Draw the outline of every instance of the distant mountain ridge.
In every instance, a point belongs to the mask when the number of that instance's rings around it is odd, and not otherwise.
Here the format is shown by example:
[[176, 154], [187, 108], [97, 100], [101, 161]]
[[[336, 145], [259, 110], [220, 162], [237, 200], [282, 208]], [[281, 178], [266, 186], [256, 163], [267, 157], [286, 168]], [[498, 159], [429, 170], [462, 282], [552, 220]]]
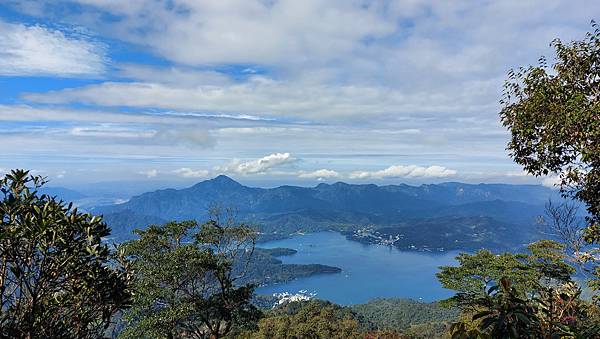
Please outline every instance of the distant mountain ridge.
[[70, 201], [68, 202], [79, 200], [87, 197], [86, 195], [78, 191], [62, 187], [47, 187], [45, 186], [40, 189], [40, 193], [48, 195], [52, 197], [56, 197], [65, 201]]
[[[283, 237], [295, 232], [311, 232], [331, 229], [350, 232], [367, 226], [389, 229], [400, 227], [410, 227], [410, 223], [427, 225], [435, 230], [436, 226], [422, 220], [437, 220], [434, 224], [446, 221], [461, 224], [456, 217], [476, 221], [480, 228], [482, 223], [494, 228], [501, 222], [503, 229], [523, 233], [523, 237], [515, 237], [518, 242], [532, 237], [530, 230], [533, 226], [535, 217], [543, 213], [544, 202], [557, 194], [548, 188], [534, 185], [478, 184], [449, 183], [412, 186], [406, 184], [379, 186], [372, 184], [322, 183], [314, 187], [281, 186], [274, 188], [263, 188], [247, 187], [224, 175], [200, 182], [188, 188], [180, 189], [164, 189], [135, 196], [123, 204], [97, 207], [94, 212], [103, 214], [117, 237], [127, 236], [120, 231], [130, 231], [133, 223], [138, 228], [153, 220], [180, 220], [195, 219], [201, 221], [208, 219], [208, 209], [211, 204], [235, 207], [240, 220], [255, 224], [264, 237]], [[493, 230], [487, 230], [481, 234], [493, 235]], [[448, 229], [447, 225], [440, 225], [440, 229]]]

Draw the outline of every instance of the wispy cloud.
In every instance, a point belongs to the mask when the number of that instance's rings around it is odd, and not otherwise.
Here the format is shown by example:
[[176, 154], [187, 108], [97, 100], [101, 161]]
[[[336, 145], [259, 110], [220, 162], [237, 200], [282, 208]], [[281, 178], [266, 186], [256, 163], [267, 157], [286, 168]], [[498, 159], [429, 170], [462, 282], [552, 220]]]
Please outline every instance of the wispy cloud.
[[[176, 111], [160, 113], [164, 115], [199, 117], [211, 117], [247, 120], [275, 120], [279, 117], [320, 121], [333, 121], [343, 119], [364, 119], [368, 117], [396, 116], [404, 114], [423, 114], [427, 113], [439, 115], [460, 114], [491, 109], [490, 102], [477, 95], [469, 96], [433, 93], [429, 91], [421, 91], [417, 92], [374, 85], [315, 84], [299, 79], [284, 81], [259, 76], [245, 82], [228, 85], [210, 85], [189, 87], [185, 88], [157, 83], [138, 83], [106, 82], [99, 84], [42, 93], [26, 93], [21, 97], [32, 102], [48, 104], [62, 104], [81, 103], [109, 107], [156, 108]], [[209, 112], [225, 112], [217, 114], [185, 112], [187, 110], [197, 110]], [[415, 130], [408, 130], [405, 134], [415, 133]]]
[[0, 19], [0, 75], [9, 76], [20, 76], [51, 75], [65, 77], [98, 76], [106, 70], [107, 59], [103, 45], [93, 41], [81, 35], [67, 35], [62, 31], [38, 25], [30, 26], [18, 23], [8, 23]]

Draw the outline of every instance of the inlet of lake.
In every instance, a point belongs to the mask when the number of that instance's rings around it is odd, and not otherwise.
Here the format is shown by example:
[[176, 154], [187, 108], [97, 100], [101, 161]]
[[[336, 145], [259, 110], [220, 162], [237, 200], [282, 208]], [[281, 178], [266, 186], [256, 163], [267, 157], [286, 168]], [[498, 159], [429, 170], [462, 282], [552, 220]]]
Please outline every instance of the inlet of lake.
[[447, 298], [453, 295], [452, 291], [443, 288], [435, 276], [440, 266], [456, 264], [455, 257], [459, 251], [433, 252], [402, 251], [390, 246], [380, 245], [368, 245], [346, 239], [346, 237], [336, 232], [321, 232], [303, 235], [298, 235], [285, 239], [260, 243], [257, 247], [266, 248], [284, 247], [298, 250], [295, 255], [279, 257], [284, 263], [295, 264], [324, 264], [341, 268], [343, 272], [334, 274], [321, 274], [284, 283], [257, 288], [257, 294], [269, 294], [285, 292], [296, 293], [302, 290], [316, 294], [316, 298], [328, 300], [343, 305], [362, 303], [378, 297], [392, 297], [409, 298], [421, 301], [433, 301]]

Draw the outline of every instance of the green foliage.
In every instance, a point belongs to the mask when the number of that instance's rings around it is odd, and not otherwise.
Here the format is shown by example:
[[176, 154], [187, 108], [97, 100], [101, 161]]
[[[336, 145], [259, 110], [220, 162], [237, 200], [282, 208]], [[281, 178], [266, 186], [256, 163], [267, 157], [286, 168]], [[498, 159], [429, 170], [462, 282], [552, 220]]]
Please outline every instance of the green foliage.
[[[510, 130], [512, 137], [508, 147], [514, 160], [528, 172], [536, 176], [552, 174], [560, 175], [561, 190], [567, 196], [571, 196], [585, 203], [589, 214], [585, 238], [591, 244], [600, 244], [600, 66], [600, 27], [592, 21], [593, 32], [587, 34], [586, 39], [566, 44], [557, 39], [552, 42], [556, 52], [556, 62], [549, 68], [544, 58], [540, 58], [540, 66], [524, 68], [509, 73], [502, 102], [504, 106], [500, 114], [503, 124]], [[588, 260], [594, 260], [599, 251], [598, 247], [589, 250]], [[600, 280], [600, 270], [596, 267], [593, 272]], [[598, 287], [597, 280], [594, 286]]]
[[365, 334], [360, 328], [360, 322], [356, 315], [348, 308], [344, 307], [324, 301], [316, 300], [312, 300], [307, 302], [293, 302], [272, 311], [259, 321], [258, 331], [251, 333], [244, 333], [239, 336], [241, 338], [261, 338], [284, 339], [315, 338], [340, 338], [364, 338]]
[[[375, 330], [377, 331], [373, 331], [366, 333], [363, 338], [362, 336], [361, 338], [368, 339], [403, 339], [407, 338], [406, 336], [402, 335], [397, 332], [390, 330]], [[418, 337], [413, 337], [409, 336], [408, 338], [420, 338]]]
[[529, 245], [529, 254], [515, 254], [507, 253], [496, 255], [488, 251], [481, 251], [473, 255], [460, 254], [458, 260], [460, 265], [456, 267], [443, 267], [438, 276], [444, 287], [456, 290], [457, 294], [445, 303], [458, 306], [463, 311], [463, 318], [451, 326], [452, 338], [550, 338], [559, 337], [586, 338], [600, 335], [597, 315], [598, 307], [581, 299], [581, 290], [570, 278], [573, 268], [564, 262], [566, 255], [562, 253], [564, 246], [548, 239]]
[[229, 220], [221, 221], [218, 217], [202, 225], [198, 225], [195, 221], [170, 222], [160, 226], [154, 225], [143, 231], [138, 231], [140, 238], [123, 244], [122, 249], [129, 259], [134, 273], [134, 291], [133, 306], [124, 316], [127, 326], [121, 336], [127, 338], [170, 338], [179, 337], [202, 338], [218, 338], [231, 332], [248, 326], [253, 327], [261, 313], [249, 302], [254, 290], [252, 285], [237, 286], [235, 282], [240, 277], [233, 274], [234, 261], [242, 255], [254, 251], [254, 232], [244, 225], [235, 225]]
[[549, 284], [555, 282], [566, 282], [571, 280], [570, 275], [575, 271], [572, 267], [564, 262], [565, 256], [562, 251], [564, 246], [556, 242], [548, 240], [543, 240], [529, 245], [530, 254], [515, 254], [511, 253], [495, 254], [487, 250], [481, 250], [472, 255], [464, 253], [459, 254], [457, 258], [459, 266], [447, 266], [441, 267], [441, 272], [437, 273], [437, 277], [445, 288], [457, 291], [456, 295], [447, 302], [458, 305], [464, 308], [478, 305], [472, 301], [485, 296], [489, 288], [503, 278], [508, 278], [520, 291], [531, 292], [541, 283]]
[[289, 303], [266, 312], [264, 318], [260, 320], [258, 331], [248, 331], [240, 334], [236, 337], [245, 338], [370, 338], [376, 339], [425, 338], [442, 338], [444, 332], [448, 330], [450, 320], [455, 320], [458, 314], [457, 310], [443, 309], [435, 303], [420, 303], [415, 301], [403, 299], [376, 299], [368, 303], [346, 307], [340, 306], [326, 301], [316, 300]]
[[449, 331], [451, 323], [447, 322], [428, 322], [430, 323], [417, 324], [413, 324], [407, 329], [402, 332], [403, 335], [402, 338], [420, 339], [433, 339], [450, 338]]
[[600, 327], [597, 316], [598, 308], [580, 299], [581, 290], [572, 282], [556, 287], [537, 286], [535, 293], [529, 294], [517, 289], [508, 279], [502, 278], [499, 283], [488, 289], [486, 295], [473, 301], [473, 305], [477, 305], [477, 311], [471, 311], [472, 316], [470, 320], [464, 320], [453, 324], [450, 330], [453, 338], [597, 338], [600, 334]]
[[439, 303], [424, 303], [408, 299], [389, 298], [387, 299], [375, 299], [363, 304], [353, 305], [351, 309], [365, 320], [373, 324], [377, 329], [389, 329], [403, 332], [410, 329], [413, 336], [416, 335], [419, 330], [424, 331], [429, 327], [436, 328], [437, 334], [444, 331], [439, 329], [445, 327], [443, 323], [457, 320], [459, 314], [459, 310], [455, 308], [448, 308], [440, 306]]
[[497, 286], [495, 285], [488, 289], [487, 294], [484, 298], [477, 300], [481, 307], [487, 308], [486, 309], [474, 315], [473, 320], [480, 320], [480, 329], [485, 332], [490, 334], [494, 338], [512, 338], [529, 337], [534, 338], [539, 335], [540, 321], [536, 314], [536, 310], [530, 304], [526, 297], [512, 285], [506, 278], [502, 278]]
[[129, 299], [127, 288], [128, 277], [126, 272], [116, 269], [110, 260], [110, 251], [101, 239], [109, 235], [110, 231], [100, 218], [78, 212], [76, 208], [52, 197], [37, 193], [45, 182], [43, 178], [29, 175], [28, 171], [14, 170], [0, 180], [0, 190], [3, 196], [0, 205], [0, 298], [1, 305], [0, 324], [0, 337], [21, 338], [96, 338], [101, 336], [110, 323], [111, 316], [126, 307]]

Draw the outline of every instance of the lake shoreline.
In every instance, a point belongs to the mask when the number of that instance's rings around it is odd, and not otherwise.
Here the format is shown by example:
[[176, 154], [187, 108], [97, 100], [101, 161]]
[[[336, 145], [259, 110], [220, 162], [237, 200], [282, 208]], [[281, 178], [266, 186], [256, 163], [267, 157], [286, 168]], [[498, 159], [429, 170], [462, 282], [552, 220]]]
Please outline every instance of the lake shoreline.
[[283, 239], [257, 243], [260, 248], [288, 248], [298, 251], [294, 254], [279, 257], [286, 264], [298, 264], [317, 263], [341, 268], [341, 273], [318, 274], [285, 282], [259, 287], [255, 293], [269, 295], [286, 292], [294, 294], [302, 290], [315, 294], [317, 298], [347, 305], [363, 303], [375, 298], [406, 298], [418, 301], [433, 301], [445, 299], [452, 295], [451, 291], [443, 289], [435, 276], [441, 266], [454, 264], [457, 251], [432, 252], [404, 251], [388, 245], [362, 243], [348, 239], [342, 233], [335, 231], [325, 231], [300, 235], [296, 235]]

